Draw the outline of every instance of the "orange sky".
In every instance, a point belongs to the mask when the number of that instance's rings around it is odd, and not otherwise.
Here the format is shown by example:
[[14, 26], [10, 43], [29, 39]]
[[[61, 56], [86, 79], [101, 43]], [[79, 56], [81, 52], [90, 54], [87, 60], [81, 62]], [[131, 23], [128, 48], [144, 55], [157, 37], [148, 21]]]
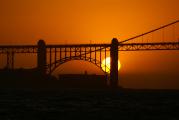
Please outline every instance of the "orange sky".
[[[0, 2], [0, 44], [36, 44], [38, 39], [44, 39], [47, 44], [57, 44], [61, 43], [65, 44], [80, 43], [110, 43], [112, 38], [117, 37], [120, 41], [136, 35], [140, 34], [149, 30], [179, 19], [179, 0], [5, 0]], [[175, 77], [170, 80], [164, 80], [166, 83], [160, 81], [158, 86], [153, 86], [156, 76], [166, 76], [157, 79], [169, 78], [178, 74], [179, 62], [178, 51], [173, 52], [164, 51], [166, 52], [121, 52], [120, 57], [122, 68], [119, 74], [125, 74], [123, 80], [121, 80], [123, 86], [130, 87], [158, 87], [179, 88], [175, 83], [179, 83], [179, 77]], [[146, 73], [152, 82], [152, 85], [149, 81], [143, 82], [139, 74]], [[95, 73], [101, 71], [94, 68], [87, 68], [83, 67], [81, 72], [87, 69]], [[141, 79], [139, 80], [135, 80], [125, 77], [126, 74], [135, 74], [136, 79]], [[64, 67], [58, 68], [68, 71], [70, 63], [69, 63]], [[17, 63], [19, 66], [25, 63]]]

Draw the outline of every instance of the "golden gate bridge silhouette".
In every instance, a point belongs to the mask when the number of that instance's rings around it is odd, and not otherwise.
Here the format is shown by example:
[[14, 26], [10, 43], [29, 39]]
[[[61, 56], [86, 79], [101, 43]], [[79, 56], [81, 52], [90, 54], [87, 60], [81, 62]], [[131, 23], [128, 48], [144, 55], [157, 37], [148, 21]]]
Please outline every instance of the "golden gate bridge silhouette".
[[[29, 53], [33, 54], [37, 54], [37, 66], [36, 68], [42, 76], [49, 74], [53, 74], [52, 73], [56, 68], [65, 63], [72, 60], [82, 60], [87, 61], [92, 63], [98, 67], [106, 74], [108, 74], [107, 69], [111, 70], [110, 71], [109, 75], [110, 81], [110, 86], [114, 88], [118, 86], [118, 52], [121, 51], [139, 51], [162, 50], [179, 50], [179, 29], [176, 28], [179, 27], [179, 20], [176, 21], [171, 23], [160, 27], [147, 32], [128, 39], [121, 41], [119, 41], [115, 38], [113, 38], [111, 44], [85, 44], [51, 45], [46, 45], [44, 40], [39, 40], [37, 45], [1, 45], [0, 48], [0, 54], [5, 54], [7, 57], [6, 62], [7, 60], [6, 67], [6, 68], [10, 69], [14, 69], [15, 55], [16, 54], [23, 54], [21, 53], [29, 54]], [[109, 53], [110, 55], [111, 60], [110, 64], [110, 68], [106, 68], [106, 61], [104, 66], [101, 61], [108, 56]], [[104, 67], [106, 69], [101, 69]]]

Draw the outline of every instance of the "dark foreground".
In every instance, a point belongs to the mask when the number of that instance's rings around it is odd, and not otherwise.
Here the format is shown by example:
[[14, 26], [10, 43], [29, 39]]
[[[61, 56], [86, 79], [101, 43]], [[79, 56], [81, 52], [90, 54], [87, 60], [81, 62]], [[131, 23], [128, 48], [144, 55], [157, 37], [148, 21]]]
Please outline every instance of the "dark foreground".
[[44, 91], [18, 90], [1, 89], [0, 92], [0, 120], [60, 120], [73, 119], [94, 120], [92, 119], [101, 120], [109, 119], [134, 120], [134, 119], [151, 120], [155, 119], [158, 120], [162, 119], [175, 120], [179, 120], [179, 91], [175, 90], [122, 90], [117, 92], [104, 90], [76, 90]]

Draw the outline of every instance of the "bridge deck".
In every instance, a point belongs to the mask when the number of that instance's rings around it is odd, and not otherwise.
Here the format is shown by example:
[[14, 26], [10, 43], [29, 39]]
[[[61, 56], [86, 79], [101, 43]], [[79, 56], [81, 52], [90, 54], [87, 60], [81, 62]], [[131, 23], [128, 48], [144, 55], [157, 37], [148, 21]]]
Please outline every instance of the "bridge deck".
[[[123, 43], [118, 45], [119, 47], [118, 51], [132, 51], [149, 50], [179, 50], [179, 42], [158, 42], [156, 43]], [[7, 53], [7, 52], [22, 53], [36, 53], [37, 51], [38, 46], [36, 45], [1, 45], [0, 48], [0, 54]], [[111, 46], [111, 44], [70, 44], [72, 45], [68, 44], [70, 45], [46, 45], [46, 48], [78, 48], [97, 47], [101, 47], [106, 48]], [[66, 52], [68, 52], [67, 50]]]

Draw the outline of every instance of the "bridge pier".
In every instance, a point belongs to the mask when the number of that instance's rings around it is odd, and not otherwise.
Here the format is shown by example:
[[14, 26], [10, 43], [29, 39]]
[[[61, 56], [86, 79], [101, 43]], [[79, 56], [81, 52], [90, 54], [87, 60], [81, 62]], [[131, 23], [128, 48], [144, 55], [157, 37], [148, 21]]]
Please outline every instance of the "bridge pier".
[[46, 73], [46, 45], [44, 40], [39, 40], [38, 43], [37, 59], [37, 67], [38, 71], [43, 78], [45, 77]]
[[110, 51], [110, 60], [111, 58], [110, 63], [110, 86], [113, 88], [117, 88], [118, 86], [118, 44], [119, 44], [117, 39], [115, 38], [113, 38], [112, 41]]

